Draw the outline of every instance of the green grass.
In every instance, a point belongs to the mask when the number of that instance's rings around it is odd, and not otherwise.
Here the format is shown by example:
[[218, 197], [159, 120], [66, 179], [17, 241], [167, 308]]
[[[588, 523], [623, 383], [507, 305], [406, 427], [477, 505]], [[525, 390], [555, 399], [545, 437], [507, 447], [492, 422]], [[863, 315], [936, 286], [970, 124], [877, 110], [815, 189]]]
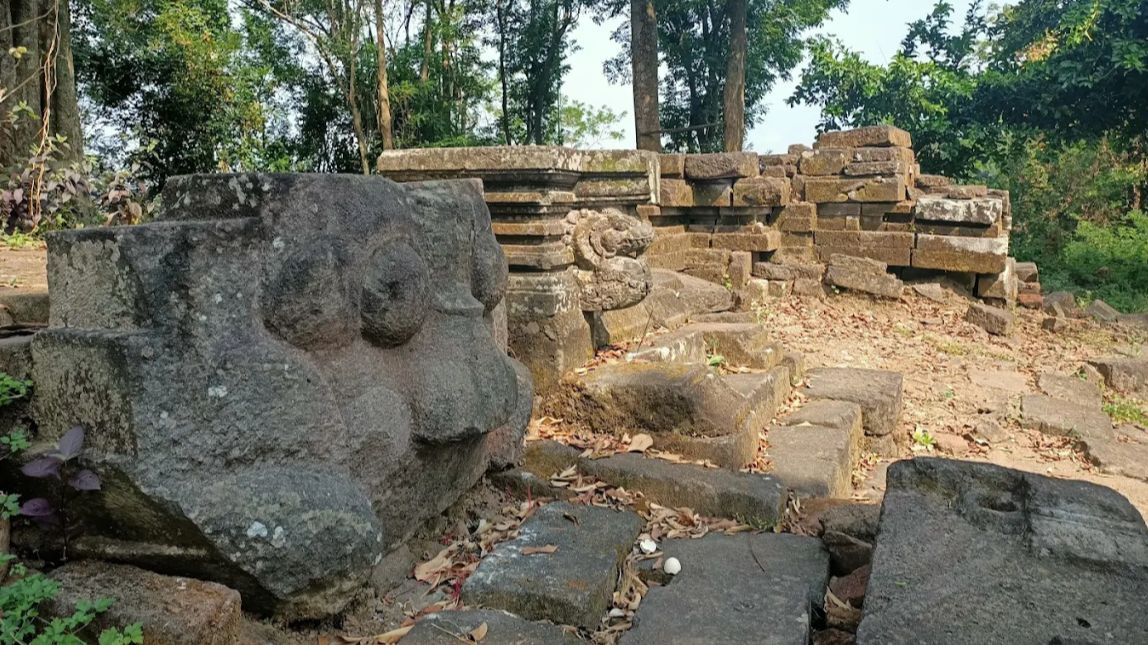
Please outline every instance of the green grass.
[[1104, 411], [1117, 423], [1130, 423], [1142, 426], [1148, 428], [1148, 413], [1140, 402], [1118, 396], [1113, 396], [1109, 402], [1104, 405]]

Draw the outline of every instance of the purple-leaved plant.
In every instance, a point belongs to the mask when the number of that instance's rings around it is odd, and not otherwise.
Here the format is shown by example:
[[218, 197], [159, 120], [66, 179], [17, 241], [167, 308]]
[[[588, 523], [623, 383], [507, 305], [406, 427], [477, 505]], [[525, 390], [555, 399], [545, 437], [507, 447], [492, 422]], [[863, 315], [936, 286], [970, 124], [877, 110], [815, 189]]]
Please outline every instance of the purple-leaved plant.
[[55, 450], [24, 465], [20, 470], [24, 475], [39, 479], [55, 479], [56, 504], [44, 496], [26, 500], [20, 507], [20, 514], [44, 526], [60, 526], [65, 560], [69, 536], [77, 527], [68, 514], [70, 504], [79, 493], [100, 490], [102, 482], [96, 473], [79, 465], [78, 459], [83, 451], [86, 430], [81, 426], [75, 426], [62, 436]]

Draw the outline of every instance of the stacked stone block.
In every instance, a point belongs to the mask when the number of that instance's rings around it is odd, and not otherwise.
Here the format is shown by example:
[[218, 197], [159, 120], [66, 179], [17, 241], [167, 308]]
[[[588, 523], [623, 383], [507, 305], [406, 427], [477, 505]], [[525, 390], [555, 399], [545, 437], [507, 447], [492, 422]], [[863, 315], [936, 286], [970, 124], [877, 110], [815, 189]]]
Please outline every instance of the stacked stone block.
[[678, 271], [737, 289], [743, 288], [749, 281], [753, 262], [758, 254], [772, 252], [779, 248], [783, 236], [772, 224], [775, 209], [790, 202], [791, 182], [786, 178], [761, 175], [758, 154], [750, 152], [693, 155], [665, 154], [660, 156], [660, 210], [651, 220], [658, 234], [647, 255], [652, 266]]
[[652, 285], [649, 272], [641, 257], [654, 235], [644, 219], [657, 212], [657, 155], [644, 151], [612, 150], [581, 151], [562, 147], [523, 146], [511, 147], [419, 149], [384, 152], [378, 160], [378, 172], [399, 182], [465, 177], [481, 179], [496, 238], [505, 252], [510, 271], [506, 301], [510, 352], [527, 363], [541, 391], [554, 384], [560, 375], [586, 363], [593, 355], [590, 325], [584, 312], [595, 313], [640, 303]]

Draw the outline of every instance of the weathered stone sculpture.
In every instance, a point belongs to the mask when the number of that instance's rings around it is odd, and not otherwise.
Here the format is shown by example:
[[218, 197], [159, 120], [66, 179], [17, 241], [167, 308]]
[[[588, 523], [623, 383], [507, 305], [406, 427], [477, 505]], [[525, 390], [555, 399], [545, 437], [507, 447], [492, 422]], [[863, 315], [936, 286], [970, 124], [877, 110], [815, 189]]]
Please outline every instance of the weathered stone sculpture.
[[570, 236], [575, 255], [576, 276], [581, 286], [580, 299], [582, 311], [596, 312], [624, 308], [642, 301], [650, 291], [652, 279], [649, 266], [639, 257], [653, 241], [654, 233], [651, 225], [615, 209], [608, 209], [604, 211], [584, 210], [571, 211], [566, 220], [571, 225]]
[[217, 175], [172, 178], [164, 191], [165, 210], [157, 221], [143, 226], [58, 232], [49, 239], [51, 326], [36, 337], [33, 348], [41, 432], [49, 439], [79, 422], [89, 427], [89, 444], [106, 488], [90, 507], [89, 532], [73, 550], [223, 582], [240, 590], [249, 609], [295, 618], [323, 616], [341, 609], [385, 553], [478, 480], [490, 461], [511, 460], [530, 416], [530, 375], [496, 346], [491, 327], [506, 287], [507, 263], [494, 237], [479, 181], [445, 181], [399, 185], [381, 178], [320, 175]]

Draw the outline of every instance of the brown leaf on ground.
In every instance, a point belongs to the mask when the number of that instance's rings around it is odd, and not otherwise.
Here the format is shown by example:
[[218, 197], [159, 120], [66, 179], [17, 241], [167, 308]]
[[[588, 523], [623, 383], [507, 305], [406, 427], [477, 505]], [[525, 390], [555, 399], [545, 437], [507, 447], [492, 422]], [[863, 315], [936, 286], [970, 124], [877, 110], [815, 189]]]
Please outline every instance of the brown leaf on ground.
[[558, 547], [555, 545], [546, 545], [539, 547], [532, 547], [530, 546], [521, 548], [521, 554], [526, 556], [538, 554], [552, 554], [558, 551]]
[[486, 638], [488, 631], [488, 626], [486, 622], [484, 622], [472, 630], [468, 635], [469, 639], [473, 642], [477, 643], [482, 641]]

